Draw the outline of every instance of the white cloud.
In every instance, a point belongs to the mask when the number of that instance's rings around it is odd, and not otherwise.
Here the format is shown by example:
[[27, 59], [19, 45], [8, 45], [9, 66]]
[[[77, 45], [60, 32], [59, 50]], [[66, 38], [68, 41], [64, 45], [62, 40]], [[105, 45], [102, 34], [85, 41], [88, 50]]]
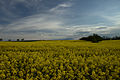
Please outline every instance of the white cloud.
[[46, 29], [50, 29], [55, 30], [61, 28], [62, 22], [63, 21], [58, 20], [60, 19], [53, 15], [47, 15], [49, 14], [44, 15], [40, 14], [41, 15], [35, 15], [23, 18], [8, 25], [8, 27], [6, 27], [6, 31], [20, 31], [24, 30], [22, 31], [31, 30], [37, 30]]
[[120, 25], [120, 13], [118, 13], [116, 14], [112, 16], [110, 16], [106, 15], [100, 16], [107, 20], [111, 22], [112, 23], [114, 24], [112, 25]]
[[50, 9], [49, 11], [52, 12], [60, 14], [64, 13], [68, 10], [64, 8], [68, 8], [72, 6], [72, 3], [68, 2], [67, 3], [63, 3], [58, 5], [55, 7]]
[[75, 25], [77, 26], [73, 26], [66, 28], [68, 30], [74, 34], [76, 34], [76, 32], [87, 32], [92, 33], [105, 34], [109, 34], [113, 32], [113, 30], [120, 30], [120, 27], [118, 26], [111, 26], [97, 25]]
[[[42, 37], [44, 39], [49, 39], [64, 38], [68, 35], [72, 35], [68, 30], [67, 32], [64, 25], [63, 27], [64, 21], [62, 18], [64, 16], [58, 17], [59, 13], [60, 14], [68, 10], [66, 9], [70, 7], [71, 7], [71, 3], [65, 2], [67, 3], [60, 4], [56, 6], [48, 11], [45, 11], [47, 12], [43, 14], [41, 13], [42, 14], [37, 13], [37, 14], [22, 18], [15, 21], [13, 21], [9, 24], [4, 27], [4, 29], [1, 25], [2, 33], [0, 35], [1, 36], [9, 38], [19, 38], [23, 37], [29, 39], [39, 39], [39, 37]], [[26, 5], [29, 8], [35, 8], [39, 9], [41, 7], [37, 6], [40, 5], [40, 1], [43, 1], [41, 0], [12, 0], [9, 6], [11, 6], [13, 9], [17, 3], [21, 3]], [[8, 9], [7, 11], [9, 11]], [[49, 32], [46, 32], [47, 31]]]
[[[39, 15], [35, 15], [23, 18], [13, 22], [10, 25], [9, 23], [6, 27], [5, 26], [3, 31], [2, 29], [3, 33], [1, 34], [0, 35], [1, 36], [11, 38], [16, 38], [14, 39], [21, 37], [19, 38], [32, 39], [54, 39], [59, 38], [63, 38], [68, 34], [64, 34], [65, 32], [63, 31], [64, 32], [62, 35], [61, 32], [63, 32], [60, 30], [64, 30], [64, 27], [61, 25], [63, 25], [63, 21], [56, 16], [57, 15], [45, 14], [37, 14]], [[49, 32], [46, 32], [47, 31]]]
[[69, 3], [62, 3], [64, 4], [60, 4], [57, 6], [58, 8], [62, 7], [66, 8], [67, 7], [71, 7], [71, 4]]
[[[8, 27], [4, 28], [4, 32], [8, 32], [9, 33], [5, 33], [4, 36], [12, 37], [13, 35], [13, 38], [20, 38], [18, 37], [23, 38], [23, 37], [27, 39], [57, 39], [68, 38], [68, 37], [72, 38], [77, 39], [82, 36], [85, 35], [89, 35], [94, 33], [103, 34], [110, 34], [117, 30], [120, 30], [120, 27], [118, 26], [104, 26], [104, 24], [88, 25], [84, 25], [68, 26], [70, 27], [66, 26], [61, 26], [64, 24], [63, 20], [61, 20], [54, 15], [52, 15], [52, 16], [48, 14], [44, 15], [39, 14], [39, 15], [30, 16], [17, 21], [8, 25]], [[48, 32], [44, 32], [44, 30], [48, 30], [49, 31]], [[10, 33], [13, 32], [14, 32], [15, 30], [15, 33]], [[50, 33], [49, 30], [51, 31]], [[36, 32], [31, 32], [34, 31]], [[24, 32], [21, 32], [22, 31]]]

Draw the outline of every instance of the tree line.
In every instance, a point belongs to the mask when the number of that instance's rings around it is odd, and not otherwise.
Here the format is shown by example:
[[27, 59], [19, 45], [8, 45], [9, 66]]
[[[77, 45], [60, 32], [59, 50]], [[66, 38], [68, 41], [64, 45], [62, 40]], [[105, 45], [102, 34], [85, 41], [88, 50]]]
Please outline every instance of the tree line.
[[92, 34], [94, 35], [91, 35], [87, 37], [83, 37], [78, 40], [83, 40], [90, 41], [94, 43], [98, 43], [99, 41], [106, 40], [120, 40], [120, 36], [110, 37], [106, 37], [104, 36], [102, 37], [97, 34]]
[[[120, 36], [110, 37], [106, 37], [104, 36], [102, 37], [97, 34], [92, 34], [94, 35], [91, 35], [87, 37], [83, 37], [78, 40], [83, 40], [90, 41], [94, 43], [98, 43], [99, 41], [106, 40], [120, 40]], [[15, 41], [25, 41], [24, 38], [22, 39], [18, 39]], [[3, 41], [2, 37], [1, 39], [0, 37], [0, 41]], [[8, 39], [8, 41], [13, 41], [10, 39]]]
[[[23, 39], [16, 39], [16, 41], [24, 41], [24, 37]], [[1, 39], [0, 37], [0, 41], [3, 41], [2, 37]], [[10, 39], [8, 39], [8, 41], [13, 41]]]

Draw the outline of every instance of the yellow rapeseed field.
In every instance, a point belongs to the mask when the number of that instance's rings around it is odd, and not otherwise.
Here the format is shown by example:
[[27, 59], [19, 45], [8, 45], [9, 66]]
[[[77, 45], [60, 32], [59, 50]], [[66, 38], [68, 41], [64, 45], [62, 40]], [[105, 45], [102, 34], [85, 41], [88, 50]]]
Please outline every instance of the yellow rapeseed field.
[[0, 42], [0, 80], [114, 80], [120, 80], [120, 40], [108, 40], [97, 43], [93, 43], [85, 41], [79, 40], [59, 40], [57, 41], [45, 41], [25, 42]]

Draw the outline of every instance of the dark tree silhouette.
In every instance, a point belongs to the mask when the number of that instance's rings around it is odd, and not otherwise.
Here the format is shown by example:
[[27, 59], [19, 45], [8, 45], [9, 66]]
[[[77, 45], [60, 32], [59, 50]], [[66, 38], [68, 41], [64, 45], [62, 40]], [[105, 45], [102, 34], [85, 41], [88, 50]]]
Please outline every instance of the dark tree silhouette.
[[0, 37], [0, 41], [3, 41], [2, 37], [1, 39]]
[[93, 35], [86, 37], [81, 38], [80, 40], [93, 41], [91, 42], [96, 43], [103, 40], [103, 38], [97, 34], [93, 34]]
[[92, 41], [94, 43], [96, 43], [103, 40], [120, 40], [120, 37], [118, 36], [113, 37], [111, 38], [103, 36], [104, 37], [102, 37], [97, 34], [93, 34], [93, 35], [87, 37], [83, 37], [79, 39], [81, 40]]
[[103, 36], [103, 40], [120, 40], [120, 37], [119, 36], [111, 37], [112, 38]]
[[8, 39], [8, 41], [11, 41], [11, 39]]
[[23, 41], [24, 41], [24, 37], [23, 39], [20, 40]]
[[18, 38], [17, 41], [20, 41]]

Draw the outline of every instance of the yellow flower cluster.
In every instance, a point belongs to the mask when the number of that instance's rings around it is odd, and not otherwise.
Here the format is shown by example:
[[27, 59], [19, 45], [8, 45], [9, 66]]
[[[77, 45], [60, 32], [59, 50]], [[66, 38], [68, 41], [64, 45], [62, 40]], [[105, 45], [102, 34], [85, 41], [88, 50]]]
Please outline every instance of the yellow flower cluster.
[[120, 42], [119, 40], [115, 40], [103, 41], [99, 43], [93, 43], [85, 41], [75, 40], [71, 40], [67, 41], [46, 41], [26, 42], [0, 42], [0, 80], [87, 80], [114, 80], [112, 79], [119, 80], [120, 78]]

